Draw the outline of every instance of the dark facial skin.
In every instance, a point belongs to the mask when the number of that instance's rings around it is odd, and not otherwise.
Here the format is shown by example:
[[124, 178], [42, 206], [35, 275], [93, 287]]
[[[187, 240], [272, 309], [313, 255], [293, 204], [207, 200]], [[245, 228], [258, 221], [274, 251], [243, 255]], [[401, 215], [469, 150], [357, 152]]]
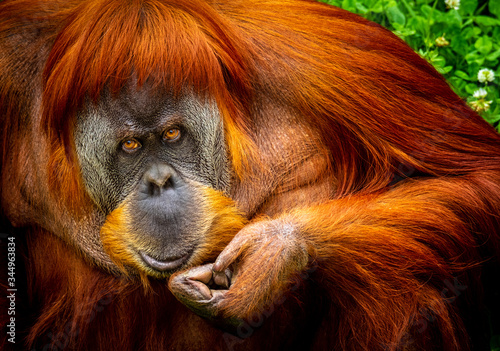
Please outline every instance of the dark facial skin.
[[102, 214], [107, 216], [120, 205], [126, 204], [127, 228], [133, 236], [130, 250], [152, 268], [161, 271], [175, 269], [187, 261], [198, 243], [199, 234], [206, 230], [198, 200], [200, 196], [199, 187], [204, 186], [227, 192], [230, 181], [230, 170], [225, 146], [223, 125], [217, 109], [211, 103], [188, 96], [175, 99], [151, 93], [145, 88], [128, 87], [117, 96], [107, 94], [98, 105], [89, 107], [86, 112], [79, 115], [75, 133], [76, 149], [86, 190]]

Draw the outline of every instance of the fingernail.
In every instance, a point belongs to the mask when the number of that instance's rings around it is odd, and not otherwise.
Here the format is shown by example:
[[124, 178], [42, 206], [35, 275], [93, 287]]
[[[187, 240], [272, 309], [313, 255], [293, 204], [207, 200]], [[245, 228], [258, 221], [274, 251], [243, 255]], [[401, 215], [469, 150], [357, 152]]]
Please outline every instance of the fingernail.
[[216, 262], [213, 264], [212, 269], [214, 273], [216, 272], [220, 272], [222, 269], [222, 264], [218, 262], [218, 260], [216, 260]]
[[212, 277], [212, 273], [211, 270], [204, 267], [198, 267], [200, 268], [195, 268], [190, 271], [186, 272], [186, 277], [191, 280], [197, 280], [207, 284], [209, 283]]
[[218, 272], [214, 271], [213, 273], [213, 277], [215, 284], [221, 286], [225, 288], [229, 288], [229, 280], [225, 273], [223, 272]]

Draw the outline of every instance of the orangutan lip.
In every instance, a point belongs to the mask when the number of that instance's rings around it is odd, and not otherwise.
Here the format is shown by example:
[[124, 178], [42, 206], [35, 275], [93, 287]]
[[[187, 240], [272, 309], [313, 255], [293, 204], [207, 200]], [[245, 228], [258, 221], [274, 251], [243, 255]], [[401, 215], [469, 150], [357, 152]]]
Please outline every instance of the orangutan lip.
[[169, 259], [165, 260], [158, 260], [152, 257], [141, 251], [139, 253], [144, 262], [149, 266], [154, 269], [161, 272], [169, 271], [174, 270], [178, 268], [190, 258], [190, 253], [187, 254], [179, 258], [175, 258], [170, 260]]

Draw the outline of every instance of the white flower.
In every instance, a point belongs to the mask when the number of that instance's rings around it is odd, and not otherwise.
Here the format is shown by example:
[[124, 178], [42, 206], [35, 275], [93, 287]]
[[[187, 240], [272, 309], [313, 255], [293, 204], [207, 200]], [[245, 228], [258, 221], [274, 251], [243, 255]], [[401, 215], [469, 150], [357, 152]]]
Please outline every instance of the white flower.
[[493, 101], [487, 101], [483, 99], [478, 99], [480, 100], [470, 102], [470, 106], [476, 111], [479, 112], [483, 112], [488, 111], [492, 102]]
[[495, 74], [491, 69], [480, 69], [478, 73], [478, 81], [482, 83], [486, 83], [491, 82], [494, 80]]
[[479, 112], [483, 112], [488, 111], [492, 102], [492, 100], [488, 101], [485, 99], [488, 93], [486, 89], [482, 88], [477, 89], [479, 90], [474, 91], [473, 96], [475, 100], [469, 101], [469, 105], [476, 111]]
[[458, 10], [460, 5], [460, 0], [445, 0], [445, 3], [448, 9], [453, 9]]
[[473, 93], [473, 97], [477, 99], [484, 98], [486, 97], [488, 93], [485, 89], [481, 88], [480, 88]]

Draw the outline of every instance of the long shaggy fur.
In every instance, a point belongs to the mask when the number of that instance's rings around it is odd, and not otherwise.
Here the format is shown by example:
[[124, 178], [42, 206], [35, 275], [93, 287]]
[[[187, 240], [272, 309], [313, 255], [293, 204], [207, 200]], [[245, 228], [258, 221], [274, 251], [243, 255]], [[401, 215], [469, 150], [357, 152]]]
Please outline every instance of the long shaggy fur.
[[[472, 305], [481, 293], [479, 274], [482, 265], [500, 255], [500, 137], [450, 89], [444, 79], [402, 41], [379, 26], [336, 8], [310, 1], [206, 0], [5, 0], [0, 3], [0, 84], [1, 188], [3, 221], [20, 229], [18, 259], [25, 261], [27, 286], [24, 303], [30, 306], [29, 314], [18, 327], [19, 343], [27, 347], [92, 350], [275, 349], [279, 347], [346, 350], [465, 350], [474, 347], [464, 330], [473, 330], [477, 314], [463, 315], [459, 309]], [[81, 222], [90, 221], [88, 200], [79, 171], [72, 138], [77, 113], [88, 104], [97, 102], [105, 91], [116, 95], [130, 81], [176, 96], [188, 91], [213, 100], [221, 112], [235, 177], [231, 196], [251, 221], [264, 215], [296, 224], [313, 264], [306, 275], [292, 275], [292, 281], [280, 282], [278, 269], [267, 269], [272, 276], [249, 275], [253, 281], [240, 280], [232, 289], [222, 313], [250, 318], [257, 309], [266, 322], [253, 324], [246, 339], [238, 339], [211, 326], [172, 297], [164, 281], [152, 281], [148, 292], [136, 281], [109, 275], [76, 251], [71, 239], [45, 223], [62, 213]], [[289, 244], [285, 240], [256, 252], [255, 270], [278, 266], [282, 257], [269, 251]], [[283, 291], [278, 304], [272, 295], [263, 306], [257, 297], [270, 295], [266, 282]], [[205, 263], [218, 254], [207, 244]], [[45, 165], [35, 174], [31, 171], [33, 162]], [[244, 224], [238, 217], [232, 229]], [[39, 134], [47, 137], [34, 146]], [[9, 322], [2, 313], [0, 326]]]

